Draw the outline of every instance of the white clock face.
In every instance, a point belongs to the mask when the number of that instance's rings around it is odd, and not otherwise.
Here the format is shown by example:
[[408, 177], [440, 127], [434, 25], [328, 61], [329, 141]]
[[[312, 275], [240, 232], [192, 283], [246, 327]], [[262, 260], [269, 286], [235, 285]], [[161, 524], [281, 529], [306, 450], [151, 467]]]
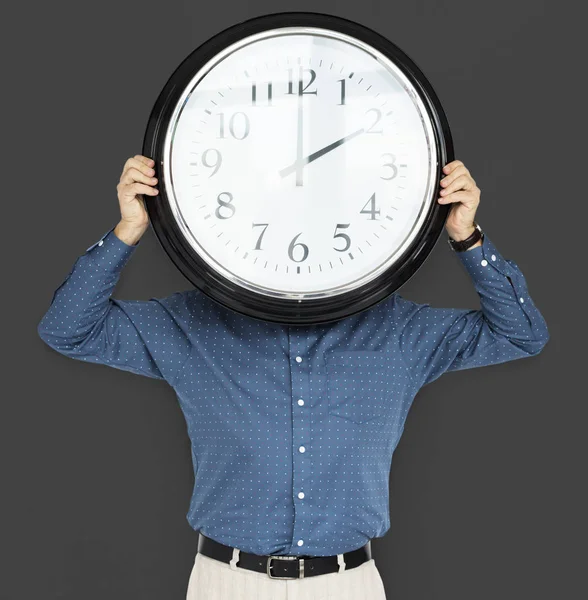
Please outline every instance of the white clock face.
[[175, 218], [189, 243], [211, 268], [242, 287], [274, 297], [294, 299], [329, 297], [361, 286], [392, 266], [418, 233], [436, 196], [437, 150], [429, 114], [411, 83], [394, 63], [364, 43], [346, 35], [320, 28], [293, 27], [264, 32], [247, 38], [227, 48], [196, 73], [177, 104], [168, 127], [163, 157], [164, 186]]

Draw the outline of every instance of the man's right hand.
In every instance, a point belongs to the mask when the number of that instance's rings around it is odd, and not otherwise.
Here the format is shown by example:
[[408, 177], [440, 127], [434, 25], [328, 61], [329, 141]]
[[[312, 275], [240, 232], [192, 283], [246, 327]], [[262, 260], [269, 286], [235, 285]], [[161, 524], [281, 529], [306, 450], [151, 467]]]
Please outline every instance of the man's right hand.
[[142, 194], [156, 195], [160, 192], [153, 187], [157, 182], [154, 169], [154, 160], [141, 155], [136, 155], [126, 161], [117, 189], [121, 216], [121, 220], [114, 230], [115, 235], [124, 242], [130, 245], [136, 245], [149, 226], [149, 218], [143, 202]]

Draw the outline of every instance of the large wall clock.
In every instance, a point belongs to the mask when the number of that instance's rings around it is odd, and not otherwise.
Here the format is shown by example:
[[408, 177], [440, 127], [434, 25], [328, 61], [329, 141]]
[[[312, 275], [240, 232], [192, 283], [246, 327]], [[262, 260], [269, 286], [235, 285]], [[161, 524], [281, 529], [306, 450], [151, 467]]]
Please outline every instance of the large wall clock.
[[365, 26], [327, 14], [295, 12], [265, 15], [231, 26], [199, 46], [177, 67], [162, 90], [151, 112], [144, 138], [143, 153], [156, 161], [159, 195], [144, 198], [154, 231], [173, 262], [198, 289], [227, 308], [257, 319], [292, 325], [328, 323], [368, 309], [394, 292], [412, 276], [430, 253], [443, 229], [450, 206], [437, 203], [442, 167], [455, 158], [448, 122], [432, 86], [412, 60], [392, 42]]

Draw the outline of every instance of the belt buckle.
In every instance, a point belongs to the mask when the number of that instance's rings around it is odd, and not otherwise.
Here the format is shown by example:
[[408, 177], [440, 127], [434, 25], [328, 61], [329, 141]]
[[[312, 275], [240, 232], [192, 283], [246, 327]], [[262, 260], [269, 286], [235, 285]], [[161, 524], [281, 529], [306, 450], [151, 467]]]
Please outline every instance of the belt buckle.
[[[277, 579], [296, 579], [304, 577], [304, 558], [300, 558], [296, 556], [290, 556], [274, 555], [268, 557], [267, 564], [267, 574], [270, 578]], [[271, 559], [290, 560], [299, 560], [299, 577], [281, 576], [276, 576], [272, 575], [271, 570], [272, 565], [271, 564]]]

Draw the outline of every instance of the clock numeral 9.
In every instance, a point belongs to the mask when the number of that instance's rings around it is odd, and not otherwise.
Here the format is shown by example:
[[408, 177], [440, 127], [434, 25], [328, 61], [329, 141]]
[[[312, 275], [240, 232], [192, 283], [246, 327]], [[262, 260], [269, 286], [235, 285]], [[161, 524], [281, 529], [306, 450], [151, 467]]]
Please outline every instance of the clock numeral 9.
[[[235, 214], [236, 208], [234, 205], [230, 204], [233, 199], [233, 195], [228, 192], [222, 192], [217, 196], [217, 201], [219, 204], [215, 210], [215, 217], [222, 219], [227, 219], [231, 217]], [[231, 214], [227, 216], [223, 216], [220, 212], [223, 207], [229, 210]], [[221, 200], [221, 196], [225, 195], [229, 197], [228, 201]]]
[[[250, 128], [250, 124], [248, 116], [243, 112], [236, 112], [230, 117], [229, 122], [229, 129], [230, 135], [234, 138], [238, 140], [242, 140], [249, 135]], [[244, 128], [240, 137], [235, 132], [235, 119], [240, 115], [242, 115], [244, 123]], [[219, 138], [224, 139], [225, 137], [225, 115], [222, 111], [221, 113], [217, 113], [220, 118], [220, 131]]]
[[[202, 163], [204, 167], [210, 168], [214, 168], [214, 171], [208, 176], [211, 177], [216, 174], [220, 167], [222, 163], [222, 157], [220, 153], [217, 149], [213, 148], [209, 148], [204, 151], [202, 155]], [[215, 157], [214, 162], [209, 164], [207, 158], [210, 153], [214, 153]]]

